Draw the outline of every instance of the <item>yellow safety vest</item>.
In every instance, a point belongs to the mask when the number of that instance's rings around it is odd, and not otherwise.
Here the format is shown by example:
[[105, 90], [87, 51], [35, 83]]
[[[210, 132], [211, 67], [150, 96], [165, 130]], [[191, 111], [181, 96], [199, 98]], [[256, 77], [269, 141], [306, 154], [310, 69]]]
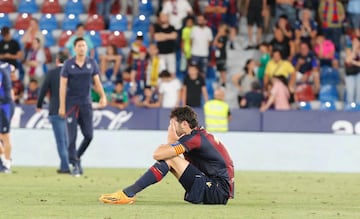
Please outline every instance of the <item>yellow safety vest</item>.
[[204, 107], [205, 121], [206, 129], [211, 132], [224, 132], [228, 131], [228, 119], [229, 105], [223, 101], [217, 100], [210, 100], [205, 103]]

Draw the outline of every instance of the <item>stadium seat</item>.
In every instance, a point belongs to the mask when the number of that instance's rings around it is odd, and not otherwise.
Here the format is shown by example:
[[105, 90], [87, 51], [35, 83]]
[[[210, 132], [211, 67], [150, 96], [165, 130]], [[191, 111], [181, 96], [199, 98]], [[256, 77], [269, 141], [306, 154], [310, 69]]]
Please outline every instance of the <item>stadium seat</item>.
[[120, 31], [122, 32], [127, 30], [128, 23], [127, 18], [127, 17], [120, 14], [116, 14], [118, 15], [111, 15], [109, 25], [109, 30], [112, 31]]
[[91, 31], [89, 30], [101, 31], [99, 30], [104, 30], [105, 26], [105, 23], [103, 17], [97, 14], [92, 14], [94, 15], [89, 15], [86, 21], [85, 25], [85, 29]]
[[15, 21], [14, 28], [20, 30], [20, 29], [25, 30], [29, 27], [30, 22], [31, 18], [32, 18], [30, 14], [26, 13], [21, 13], [23, 14], [18, 14], [18, 15]]
[[358, 104], [354, 102], [348, 102], [344, 104], [344, 106], [343, 110], [346, 111], [360, 111], [360, 104]]
[[324, 111], [336, 111], [336, 106], [334, 101], [321, 101], [319, 110]]
[[101, 31], [100, 34], [103, 48], [104, 47], [105, 47], [109, 45], [109, 39], [108, 41], [110, 34], [110, 32], [108, 31]]
[[39, 11], [38, 4], [37, 6], [36, 0], [20, 0], [18, 4], [19, 4], [18, 7], [17, 11], [20, 13], [27, 13], [31, 14], [36, 13]]
[[51, 31], [57, 29], [58, 29], [58, 24], [55, 16], [51, 14], [47, 13], [49, 14], [43, 14], [39, 20], [39, 23], [40, 29], [45, 30]]
[[320, 89], [319, 96], [319, 100], [322, 101], [337, 101], [339, 98], [337, 89], [335, 85], [322, 85]]
[[74, 33], [70, 30], [66, 30], [68, 31], [63, 31], [60, 35], [59, 39], [58, 40], [58, 46], [62, 48], [64, 47], [66, 43], [73, 34]]
[[80, 14], [85, 13], [84, 5], [83, 4], [82, 0], [68, 0], [65, 5], [64, 8], [65, 15], [66, 14], [75, 14], [79, 15]]
[[9, 27], [10, 29], [12, 26], [12, 24], [10, 19], [8, 15], [9, 14], [4, 13], [0, 13], [0, 28], [4, 27], [5, 26]]
[[94, 30], [90, 30], [92, 31], [89, 31], [89, 35], [94, 46], [94, 47], [98, 47], [102, 46], [102, 39], [100, 33], [100, 32]]
[[118, 48], [120, 48], [128, 46], [127, 43], [124, 32], [114, 31], [115, 32], [111, 32], [110, 36], [109, 34], [108, 42], [110, 45], [113, 44]]
[[152, 1], [150, 0], [142, 0], [140, 1], [139, 2], [139, 14], [143, 14], [149, 16], [153, 14], [154, 12], [153, 6], [152, 5]]
[[301, 101], [300, 103], [299, 101], [299, 109], [304, 111], [308, 111], [312, 110], [312, 107], [310, 102]]
[[78, 15], [74, 14], [70, 14], [66, 15], [63, 21], [62, 29], [65, 30], [72, 30], [72, 31], [76, 29], [76, 26], [80, 23], [81, 23], [79, 18]]
[[143, 42], [146, 47], [148, 47], [150, 45], [150, 41], [148, 35], [149, 34], [144, 34], [143, 32], [139, 31], [137, 32], [133, 32], [131, 36], [130, 42], [133, 43], [138, 35], [143, 35]]
[[41, 12], [44, 14], [48, 13], [53, 14], [61, 13], [62, 12], [62, 8], [61, 5], [60, 5], [58, 0], [44, 0], [43, 4], [42, 5]]
[[56, 43], [56, 41], [54, 37], [53, 36], [52, 31], [51, 31], [44, 29], [42, 30], [42, 34], [43, 34], [45, 39], [45, 43], [44, 46], [46, 47], [50, 47], [55, 45]]
[[142, 14], [140, 15], [135, 17], [133, 22], [132, 29], [133, 32], [137, 32], [140, 31], [144, 33], [148, 33], [149, 32], [150, 24], [150, 19], [146, 16]]
[[14, 34], [13, 32], [12, 38], [17, 41], [20, 45], [22, 48], [23, 46], [23, 45], [21, 41], [21, 39], [25, 32], [25, 30], [21, 29], [19, 30], [15, 30]]
[[16, 11], [15, 8], [13, 1], [14, 0], [0, 0], [0, 13], [11, 13]]
[[338, 70], [328, 66], [323, 66], [325, 67], [321, 67], [320, 72], [320, 81], [321, 85], [337, 85], [340, 81], [340, 75], [338, 71]]
[[299, 102], [300, 101], [311, 101], [315, 100], [315, 96], [313, 92], [312, 86], [309, 84], [303, 83], [305, 84], [300, 84], [296, 86], [295, 95], [295, 101]]

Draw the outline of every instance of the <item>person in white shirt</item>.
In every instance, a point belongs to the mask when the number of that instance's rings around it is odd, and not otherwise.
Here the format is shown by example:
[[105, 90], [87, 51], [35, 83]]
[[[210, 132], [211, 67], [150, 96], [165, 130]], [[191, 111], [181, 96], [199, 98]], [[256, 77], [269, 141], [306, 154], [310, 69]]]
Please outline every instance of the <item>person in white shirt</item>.
[[192, 44], [192, 48], [191, 55], [192, 53], [191, 61], [199, 66], [199, 68], [202, 74], [206, 74], [207, 70], [209, 53], [209, 48], [213, 39], [213, 36], [211, 30], [207, 25], [206, 27], [206, 19], [203, 15], [199, 15], [197, 18], [198, 23], [199, 24], [194, 27], [193, 27], [191, 35]]
[[169, 17], [169, 21], [172, 26], [178, 31], [182, 28], [183, 24], [183, 21], [185, 17], [193, 13], [193, 10], [191, 6], [187, 0], [169, 0], [165, 2], [164, 3], [162, 13], [167, 14]]
[[162, 71], [160, 75], [161, 81], [159, 87], [159, 104], [164, 108], [172, 108], [176, 107], [180, 105], [181, 84], [181, 82], [176, 78], [172, 77], [172, 76], [168, 71], [164, 70], [165, 71]]

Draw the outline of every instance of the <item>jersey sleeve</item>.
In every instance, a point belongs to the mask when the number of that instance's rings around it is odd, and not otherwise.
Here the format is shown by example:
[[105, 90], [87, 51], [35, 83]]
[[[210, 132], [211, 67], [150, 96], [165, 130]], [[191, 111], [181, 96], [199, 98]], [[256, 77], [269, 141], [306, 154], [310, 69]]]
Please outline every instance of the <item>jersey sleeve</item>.
[[93, 65], [93, 69], [92, 76], [98, 75], [100, 71], [99, 68], [98, 64], [97, 63], [94, 59], [92, 59]]
[[68, 61], [65, 61], [65, 62], [62, 68], [61, 69], [60, 75], [63, 77], [68, 78], [69, 74], [67, 68], [68, 70], [68, 64], [69, 66]]
[[179, 143], [183, 145], [187, 153], [188, 152], [192, 150], [200, 148], [201, 144], [201, 136], [198, 134], [193, 134], [189, 135], [186, 135], [182, 137], [179, 139]]

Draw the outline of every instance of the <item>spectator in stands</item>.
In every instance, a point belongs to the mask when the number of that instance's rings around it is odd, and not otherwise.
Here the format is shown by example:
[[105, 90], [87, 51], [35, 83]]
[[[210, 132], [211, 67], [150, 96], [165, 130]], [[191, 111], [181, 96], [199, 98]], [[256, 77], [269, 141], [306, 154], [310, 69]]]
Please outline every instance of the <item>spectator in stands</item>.
[[13, 65], [16, 69], [18, 72], [19, 66], [19, 62], [23, 57], [23, 53], [18, 42], [12, 38], [9, 27], [4, 26], [3, 28], [2, 26], [1, 33], [2, 39], [0, 42], [0, 61], [9, 63], [9, 64]]
[[149, 86], [145, 86], [144, 91], [144, 95], [134, 104], [139, 107], [152, 108], [157, 108], [160, 106], [159, 101], [159, 97], [157, 91], [153, 87]]
[[360, 5], [358, 0], [349, 0], [347, 7], [348, 16], [351, 27], [357, 37], [360, 37]]
[[37, 80], [33, 78], [31, 78], [28, 87], [25, 92], [24, 99], [24, 104], [31, 105], [35, 105], [39, 96], [39, 85]]
[[34, 39], [38, 38], [43, 44], [44, 46], [45, 42], [45, 38], [40, 29], [38, 20], [34, 18], [31, 18], [28, 29], [25, 32], [21, 39], [21, 43], [23, 44], [25, 51], [24, 58], [26, 58], [28, 54], [28, 53], [32, 48], [32, 44], [34, 40]]
[[228, 30], [228, 26], [225, 24], [221, 24], [219, 27], [218, 32], [213, 42], [213, 46], [215, 49], [216, 66], [217, 70], [220, 74], [219, 83], [220, 81], [221, 86], [225, 87], [226, 86], [227, 78], [226, 73], [227, 67], [226, 69], [227, 55], [226, 48], [228, 40], [229, 31]]
[[295, 53], [295, 46], [293, 41], [285, 36], [280, 28], [275, 28], [274, 31], [274, 38], [270, 43], [270, 51], [272, 51], [277, 50], [281, 52], [282, 58], [288, 60], [292, 60], [293, 56]]
[[260, 45], [259, 50], [261, 54], [259, 63], [258, 64], [257, 79], [258, 77], [259, 82], [261, 87], [263, 87], [263, 83], [264, 79], [265, 69], [267, 65], [271, 58], [269, 50], [269, 44], [264, 42], [261, 44]]
[[345, 66], [346, 74], [345, 81], [347, 98], [347, 102], [355, 102], [359, 104], [360, 104], [360, 37], [354, 37], [352, 41], [352, 48], [347, 48], [346, 51]]
[[202, 100], [207, 101], [208, 99], [208, 95], [205, 80], [199, 73], [199, 71], [198, 67], [196, 63], [192, 63], [190, 62], [188, 66], [188, 71], [183, 83], [182, 92], [182, 103], [184, 106], [187, 105], [193, 107], [202, 107]]
[[139, 0], [127, 1], [129, 0], [121, 0], [121, 11], [120, 11], [122, 15], [127, 15], [128, 3], [131, 3], [132, 14], [134, 15], [138, 15], [139, 13]]
[[295, 23], [297, 18], [296, 15], [296, 11], [294, 7], [294, 4], [295, 0], [276, 0], [276, 20], [278, 20], [282, 15], [286, 15], [287, 18], [291, 27], [291, 28], [295, 28]]
[[[248, 46], [244, 50], [257, 49], [262, 40], [263, 22], [264, 11], [267, 6], [266, 5], [266, 0], [246, 0], [247, 21], [248, 31], [248, 41], [249, 39]], [[256, 44], [254, 44], [253, 37], [253, 26], [255, 25], [257, 26], [256, 33], [257, 34], [256, 39]]]
[[171, 73], [166, 70], [159, 75], [161, 79], [161, 81], [159, 85], [159, 105], [164, 108], [172, 108], [176, 107], [180, 105], [181, 86], [181, 82], [176, 78], [171, 75]]
[[235, 49], [234, 43], [236, 36], [238, 24], [238, 17], [237, 19], [238, 9], [237, 0], [229, 0], [225, 21], [229, 28], [229, 35], [230, 45], [230, 49]]
[[140, 48], [145, 47], [144, 42], [144, 37], [142, 32], [138, 32], [136, 37], [133, 43], [131, 44], [130, 49], [131, 50], [129, 55], [128, 58], [127, 62], [129, 66], [132, 66], [134, 60], [139, 58], [139, 52]]
[[111, 6], [113, 2], [113, 0], [96, 0], [96, 13], [101, 16], [103, 17], [105, 24], [106, 30], [109, 24], [109, 20], [111, 13]]
[[94, 46], [90, 37], [87, 33], [86, 35], [86, 30], [84, 24], [81, 24], [81, 23], [77, 25], [76, 28], [75, 34], [72, 35], [69, 39], [65, 45], [65, 46], [69, 53], [71, 57], [73, 57], [75, 56], [74, 43], [75, 39], [81, 37], [85, 40], [88, 48], [87, 55], [89, 57], [94, 58], [95, 54], [95, 51]]
[[18, 71], [13, 71], [15, 72], [11, 72], [11, 77], [12, 87], [14, 95], [14, 100], [15, 104], [19, 104], [23, 99], [24, 92], [25, 88], [23, 82], [20, 80], [18, 75], [19, 75]]
[[287, 16], [285, 15], [281, 15], [278, 20], [276, 24], [276, 28], [279, 28], [282, 32], [285, 37], [290, 40], [293, 40], [293, 29], [288, 20]]
[[272, 58], [267, 65], [265, 70], [264, 85], [266, 88], [274, 76], [282, 76], [287, 80], [289, 81], [289, 89], [291, 93], [294, 93], [295, 89], [296, 77], [295, 69], [293, 65], [288, 61], [283, 59], [279, 50], [274, 50], [272, 56]]
[[339, 66], [338, 60], [337, 60], [335, 55], [336, 53], [335, 47], [334, 43], [330, 40], [327, 40], [323, 34], [318, 34], [316, 38], [316, 42], [314, 50], [318, 58], [320, 63], [320, 67], [323, 66], [331, 66], [334, 68], [338, 68]]
[[247, 92], [244, 97], [244, 98], [241, 99], [240, 106], [242, 108], [246, 108], [251, 109], [253, 108], [260, 109], [264, 101], [264, 95], [263, 95], [260, 83], [257, 81], [253, 81], [251, 85], [251, 91]]
[[188, 63], [191, 57], [191, 52], [192, 48], [191, 41], [192, 30], [194, 26], [194, 17], [190, 16], [188, 16], [185, 20], [185, 26], [182, 30], [181, 39], [182, 39], [181, 44], [182, 51], [185, 56], [187, 60]]
[[197, 23], [198, 23], [193, 29], [191, 33], [192, 47], [191, 53], [192, 55], [191, 62], [196, 62], [199, 67], [201, 74], [205, 75], [207, 73], [208, 63], [209, 52], [209, 48], [213, 39], [213, 36], [210, 28], [206, 26], [206, 20], [204, 16], [205, 15], [200, 14], [197, 18]]
[[241, 98], [242, 99], [245, 95], [246, 93], [252, 90], [251, 85], [254, 81], [258, 81], [258, 80], [255, 73], [256, 62], [252, 59], [248, 59], [242, 72], [235, 74], [232, 77], [232, 81], [233, 85], [237, 88], [238, 92], [238, 103], [240, 107]]
[[111, 100], [109, 103], [109, 105], [117, 108], [121, 110], [125, 109], [129, 104], [129, 100], [127, 92], [124, 89], [123, 82], [121, 81], [116, 81], [115, 84], [115, 88], [112, 94], [111, 95]]
[[316, 21], [312, 19], [312, 17], [310, 9], [303, 9], [302, 11], [301, 20], [300, 20], [296, 22], [295, 39], [295, 46], [297, 53], [299, 50], [300, 44], [301, 42], [305, 42], [312, 47], [314, 45], [317, 33], [317, 27], [318, 29], [317, 23]]
[[205, 10], [204, 10], [206, 15], [207, 25], [208, 26], [211, 28], [213, 36], [215, 36], [217, 34], [217, 30], [220, 24], [224, 22], [226, 13], [228, 8], [228, 1], [224, 0], [208, 0], [208, 4], [205, 6]]
[[46, 59], [45, 52], [43, 47], [43, 43], [39, 38], [35, 38], [32, 43], [32, 46], [24, 63], [25, 73], [24, 83], [26, 87], [27, 86], [31, 78], [35, 78], [37, 82], [41, 84], [42, 83], [45, 76], [44, 66], [46, 61]]
[[290, 95], [289, 88], [288, 90], [287, 78], [282, 75], [277, 75], [273, 77], [272, 77], [271, 81], [272, 85], [270, 95], [266, 103], [261, 107], [260, 112], [264, 112], [269, 109], [273, 106], [275, 110], [290, 110], [291, 108], [289, 101]]
[[335, 45], [336, 51], [339, 52], [341, 51], [341, 46], [340, 41], [342, 33], [342, 24], [345, 19], [345, 13], [344, 8], [341, 2], [336, 0], [324, 0], [320, 2], [320, 3], [318, 11], [319, 11], [319, 16], [321, 23], [322, 30], [327, 39], [331, 40]]
[[136, 96], [141, 95], [143, 94], [143, 90], [146, 84], [146, 71], [148, 63], [147, 58], [147, 52], [146, 47], [141, 47], [139, 51], [139, 58], [135, 60], [134, 60], [131, 73], [131, 93]]
[[228, 123], [231, 119], [231, 113], [229, 105], [224, 101], [225, 97], [225, 91], [223, 87], [219, 87], [215, 90], [214, 95], [214, 99], [207, 101], [204, 106], [204, 110], [205, 124], [206, 130], [210, 131], [211, 132], [227, 132], [228, 130]]
[[116, 81], [118, 78], [120, 71], [120, 69], [122, 57], [118, 52], [117, 47], [114, 45], [108, 45], [106, 48], [106, 54], [100, 56], [100, 71], [101, 75], [100, 78], [104, 81], [108, 80], [109, 79], [112, 81]]
[[147, 85], [154, 87], [158, 87], [159, 75], [163, 70], [166, 70], [165, 61], [158, 55], [159, 51], [156, 44], [155, 45], [154, 43], [150, 45], [148, 50], [149, 52], [149, 57], [146, 72], [146, 85]]
[[318, 93], [320, 89], [320, 79], [318, 62], [316, 57], [314, 53], [310, 51], [310, 48], [307, 42], [302, 42], [300, 45], [300, 53], [296, 54], [294, 58], [292, 63], [294, 66], [296, 71], [297, 81], [299, 83], [313, 83], [313, 89], [314, 93]]
[[169, 19], [169, 24], [173, 26], [178, 33], [179, 37], [180, 36], [180, 32], [183, 26], [183, 20], [189, 15], [193, 14], [193, 10], [191, 6], [187, 0], [170, 0], [163, 3], [163, 8], [161, 13], [168, 15]]
[[177, 47], [176, 43], [177, 37], [177, 33], [174, 27], [169, 24], [168, 14], [160, 13], [159, 18], [159, 24], [155, 25], [155, 33], [154, 38], [157, 43], [159, 51], [159, 56], [165, 61], [166, 69], [171, 73], [173, 77], [175, 77], [176, 71], [176, 57], [175, 52]]

